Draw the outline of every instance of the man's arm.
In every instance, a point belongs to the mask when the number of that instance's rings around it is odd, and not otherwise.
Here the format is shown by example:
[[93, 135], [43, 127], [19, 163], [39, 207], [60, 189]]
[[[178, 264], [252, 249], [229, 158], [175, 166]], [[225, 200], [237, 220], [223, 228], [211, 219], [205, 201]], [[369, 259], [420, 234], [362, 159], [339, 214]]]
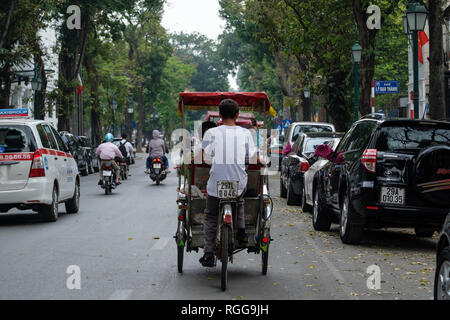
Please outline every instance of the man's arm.
[[96, 154], [99, 156], [101, 152], [101, 150], [103, 146], [103, 144], [102, 144], [98, 146], [96, 150]]

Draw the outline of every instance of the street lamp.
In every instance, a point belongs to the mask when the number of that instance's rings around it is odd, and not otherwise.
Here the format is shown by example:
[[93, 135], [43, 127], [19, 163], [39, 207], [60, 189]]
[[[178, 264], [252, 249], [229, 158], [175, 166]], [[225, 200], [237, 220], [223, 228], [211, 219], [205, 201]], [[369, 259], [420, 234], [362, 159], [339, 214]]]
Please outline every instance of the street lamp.
[[39, 96], [38, 94], [40, 90], [41, 92], [42, 86], [42, 81], [40, 77], [40, 69], [39, 65], [35, 62], [34, 76], [31, 82], [32, 90], [34, 90], [34, 118], [36, 119], [40, 119], [39, 102]]
[[428, 14], [426, 8], [416, 0], [411, 0], [408, 6], [406, 13], [406, 21], [407, 25], [405, 28], [405, 18], [403, 22], [404, 26], [404, 32], [409, 30], [412, 34], [413, 46], [413, 77], [414, 87], [413, 91], [414, 111], [414, 117], [415, 119], [419, 118], [419, 94], [418, 71], [418, 32], [424, 30]]
[[359, 117], [359, 64], [361, 60], [362, 54], [362, 48], [357, 40], [355, 38], [355, 43], [352, 48], [352, 60], [354, 64], [354, 68], [355, 88], [355, 92], [354, 111], [354, 115], [355, 121], [357, 121]]
[[306, 79], [306, 84], [304, 89], [305, 105], [305, 115], [306, 121], [311, 121], [310, 112], [310, 90], [308, 85], [309, 83], [309, 79], [307, 74]]

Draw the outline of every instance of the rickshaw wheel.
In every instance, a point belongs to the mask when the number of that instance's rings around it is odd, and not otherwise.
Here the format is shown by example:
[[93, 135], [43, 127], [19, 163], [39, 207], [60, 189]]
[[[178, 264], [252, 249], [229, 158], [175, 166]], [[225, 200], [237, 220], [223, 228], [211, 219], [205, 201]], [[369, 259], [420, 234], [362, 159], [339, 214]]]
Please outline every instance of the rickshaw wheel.
[[262, 274], [265, 275], [267, 274], [268, 265], [269, 249], [269, 245], [268, 243], [266, 251], [262, 250], [261, 249], [262, 269]]
[[183, 266], [184, 252], [184, 248], [183, 246], [179, 246], [177, 247], [178, 255], [177, 260], [178, 272], [181, 273], [183, 272]]
[[222, 227], [221, 238], [221, 260], [222, 264], [221, 275], [221, 287], [222, 291], [226, 291], [227, 281], [227, 269], [228, 259], [229, 229], [226, 225]]

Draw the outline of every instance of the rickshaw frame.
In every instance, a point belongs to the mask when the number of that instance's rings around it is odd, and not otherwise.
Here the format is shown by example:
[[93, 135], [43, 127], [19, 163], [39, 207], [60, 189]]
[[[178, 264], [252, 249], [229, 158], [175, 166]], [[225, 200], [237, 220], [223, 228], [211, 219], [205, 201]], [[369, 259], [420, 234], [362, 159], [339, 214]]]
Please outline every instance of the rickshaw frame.
[[[184, 247], [187, 252], [196, 251], [203, 247], [203, 231], [198, 228], [199, 224], [203, 229], [203, 223], [194, 224], [194, 218], [202, 214], [198, 212], [202, 207], [201, 201], [206, 202], [206, 195], [198, 194], [198, 189], [195, 178], [196, 170], [200, 173], [205, 168], [209, 170], [210, 166], [206, 164], [196, 164], [191, 162], [187, 164], [183, 163], [176, 167], [178, 178], [177, 203], [179, 211], [177, 232], [174, 237], [177, 243], [178, 259], [178, 273], [183, 272]], [[246, 166], [246, 171], [251, 173], [253, 179], [248, 178], [247, 190], [243, 200], [250, 200], [254, 204], [258, 203], [256, 213], [245, 210], [246, 222], [248, 217], [252, 224], [246, 224], [246, 231], [252, 231], [247, 229], [250, 225], [254, 231], [249, 234], [249, 245], [244, 247], [234, 247], [228, 259], [233, 263], [233, 254], [247, 249], [248, 253], [262, 254], [262, 274], [267, 274], [270, 239], [270, 227], [273, 204], [269, 194], [268, 175], [262, 173], [262, 166], [258, 164], [251, 164]], [[182, 119], [182, 126], [185, 130], [185, 111], [194, 109], [211, 111], [218, 108], [220, 101], [227, 98], [233, 99], [238, 103], [240, 110], [258, 112], [263, 115], [266, 125], [269, 114], [274, 115], [274, 111], [266, 94], [262, 92], [247, 92], [237, 93], [229, 92], [225, 93], [217, 92], [211, 92], [189, 93], [180, 93], [179, 99], [178, 112]], [[257, 172], [257, 188], [254, 188], [255, 180], [255, 172]], [[225, 276], [225, 287], [222, 278], [222, 291], [226, 286], [226, 274]], [[249, 183], [253, 184], [249, 192]], [[193, 195], [194, 188], [197, 194]], [[220, 223], [220, 212], [218, 214]], [[218, 230], [220, 225], [218, 222]]]

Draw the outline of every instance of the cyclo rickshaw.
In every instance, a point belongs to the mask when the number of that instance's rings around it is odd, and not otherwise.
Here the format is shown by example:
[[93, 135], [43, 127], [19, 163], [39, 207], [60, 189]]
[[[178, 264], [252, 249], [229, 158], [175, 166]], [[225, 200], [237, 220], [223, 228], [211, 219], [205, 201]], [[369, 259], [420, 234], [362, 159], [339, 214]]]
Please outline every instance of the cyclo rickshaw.
[[[247, 164], [246, 169], [248, 176], [247, 188], [244, 196], [245, 206], [245, 227], [249, 241], [246, 247], [241, 246], [235, 239], [237, 228], [237, 181], [220, 181], [218, 187], [218, 196], [220, 200], [216, 241], [216, 261], [221, 260], [221, 289], [226, 291], [227, 281], [227, 262], [233, 263], [233, 255], [246, 249], [248, 253], [261, 254], [262, 274], [266, 275], [268, 266], [269, 248], [271, 239], [270, 234], [271, 216], [273, 208], [273, 204], [269, 194], [268, 176], [264, 171], [264, 167], [258, 162], [257, 164]], [[178, 208], [178, 225], [175, 237], [178, 253], [177, 264], [179, 273], [183, 272], [183, 264], [184, 252], [199, 251], [204, 245], [203, 221], [206, 202], [206, 187], [209, 177], [210, 165], [203, 163], [191, 163], [186, 156], [183, 163], [177, 166], [178, 180], [177, 200]], [[184, 92], [179, 95], [178, 113], [182, 118], [183, 130], [185, 126], [185, 111], [213, 111], [218, 110], [218, 106], [223, 99], [231, 98], [237, 102], [241, 112], [257, 112], [265, 117], [277, 115], [265, 93], [224, 93], [220, 92], [208, 93], [200, 93]], [[191, 153], [189, 148], [189, 158]]]

